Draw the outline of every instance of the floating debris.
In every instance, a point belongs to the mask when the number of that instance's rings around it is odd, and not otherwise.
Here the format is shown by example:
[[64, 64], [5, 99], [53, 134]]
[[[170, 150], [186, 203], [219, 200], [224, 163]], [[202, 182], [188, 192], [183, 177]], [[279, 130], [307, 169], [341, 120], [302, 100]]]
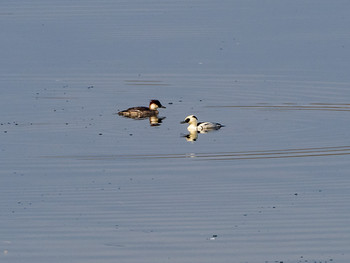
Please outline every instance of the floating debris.
[[212, 238], [211, 236], [208, 240], [216, 240], [217, 236], [218, 237], [215, 233], [213, 236], [212, 234]]

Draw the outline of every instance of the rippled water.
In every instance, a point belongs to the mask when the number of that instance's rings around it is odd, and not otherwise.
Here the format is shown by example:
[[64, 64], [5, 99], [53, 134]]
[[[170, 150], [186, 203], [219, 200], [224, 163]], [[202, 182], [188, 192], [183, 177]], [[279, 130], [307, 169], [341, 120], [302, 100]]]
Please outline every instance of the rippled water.
[[[171, 262], [348, 262], [350, 237], [349, 217], [350, 189], [349, 173], [350, 141], [348, 116], [350, 108], [349, 49], [347, 2], [310, 1], [306, 3], [245, 1], [223, 1], [219, 3], [208, 1], [36, 1], [1, 2], [0, 20], [7, 37], [1, 42], [0, 81], [1, 88], [0, 119], [0, 262], [15, 262]], [[159, 110], [162, 123], [154, 127], [149, 119], [135, 120], [118, 116], [117, 112], [132, 106], [146, 105], [154, 97], [168, 108]], [[180, 123], [188, 114], [195, 114], [200, 121], [214, 121], [226, 125], [218, 131], [197, 135], [196, 140], [191, 140], [185, 125]]]

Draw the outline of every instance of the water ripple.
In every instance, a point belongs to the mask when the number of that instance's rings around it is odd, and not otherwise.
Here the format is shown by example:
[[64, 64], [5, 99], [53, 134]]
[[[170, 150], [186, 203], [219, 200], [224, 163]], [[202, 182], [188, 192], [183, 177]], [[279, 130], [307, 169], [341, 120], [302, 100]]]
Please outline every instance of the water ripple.
[[233, 108], [258, 109], [279, 110], [303, 110], [324, 111], [350, 111], [350, 104], [338, 104], [316, 103], [311, 103], [307, 105], [299, 105], [291, 103], [285, 103], [281, 105], [218, 105], [208, 106], [206, 107], [213, 108]]
[[114, 160], [147, 159], [183, 159], [206, 160], [237, 160], [260, 159], [287, 158], [298, 158], [313, 157], [336, 156], [350, 155], [350, 146], [338, 146], [336, 147], [324, 147], [304, 148], [282, 149], [275, 150], [255, 151], [220, 152], [198, 153], [161, 154], [132, 154], [104, 155], [78, 155], [56, 156], [41, 156], [44, 158], [73, 159], [82, 160]]

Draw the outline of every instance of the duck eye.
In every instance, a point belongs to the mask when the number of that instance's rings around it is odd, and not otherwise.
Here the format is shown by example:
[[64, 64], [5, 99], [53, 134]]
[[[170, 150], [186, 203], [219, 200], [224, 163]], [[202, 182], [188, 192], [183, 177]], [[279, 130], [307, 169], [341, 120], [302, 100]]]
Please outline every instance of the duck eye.
[[188, 118], [184, 120], [186, 121], [184, 122], [188, 122], [187, 123], [191, 120]]

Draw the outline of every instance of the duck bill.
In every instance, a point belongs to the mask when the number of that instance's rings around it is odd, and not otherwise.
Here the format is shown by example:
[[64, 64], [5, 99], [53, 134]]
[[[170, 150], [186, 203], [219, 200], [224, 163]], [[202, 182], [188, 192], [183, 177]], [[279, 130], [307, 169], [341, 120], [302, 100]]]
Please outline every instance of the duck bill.
[[181, 121], [180, 124], [185, 124], [187, 122], [185, 121]]

